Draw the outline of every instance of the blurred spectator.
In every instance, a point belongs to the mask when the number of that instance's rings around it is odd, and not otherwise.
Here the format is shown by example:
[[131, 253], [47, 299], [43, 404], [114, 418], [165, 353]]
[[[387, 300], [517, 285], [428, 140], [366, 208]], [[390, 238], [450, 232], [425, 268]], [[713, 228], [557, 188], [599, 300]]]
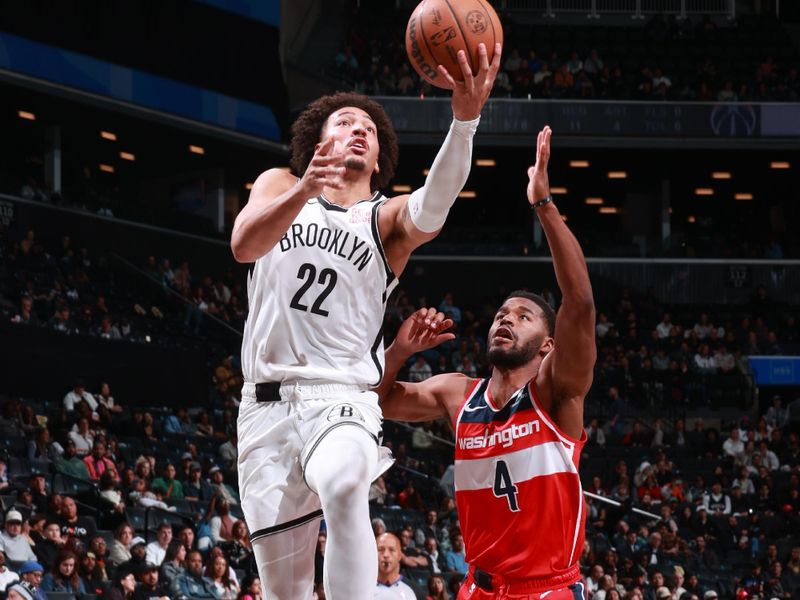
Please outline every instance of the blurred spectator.
[[71, 550], [66, 550], [59, 553], [52, 570], [45, 574], [42, 580], [41, 588], [47, 592], [66, 592], [81, 595], [87, 593], [83, 582], [77, 572], [77, 556]]
[[224, 482], [224, 476], [221, 469], [217, 466], [213, 466], [209, 471], [212, 486], [219, 497], [229, 503], [229, 504], [238, 505], [240, 500], [237, 492], [230, 486]]
[[205, 570], [205, 578], [210, 579], [212, 582], [218, 597], [222, 600], [236, 600], [239, 593], [239, 588], [235, 581], [230, 578], [228, 563], [224, 556], [215, 556], [209, 559], [209, 563]]
[[422, 354], [418, 354], [413, 365], [409, 368], [408, 381], [413, 382], [420, 382], [430, 378], [433, 374], [430, 366]]
[[466, 574], [468, 567], [465, 558], [464, 544], [463, 537], [459, 532], [451, 537], [452, 549], [446, 553], [445, 562], [446, 572], [451, 573]]
[[84, 458], [84, 462], [87, 468], [89, 478], [96, 481], [100, 479], [107, 471], [114, 480], [119, 480], [119, 475], [113, 462], [106, 455], [106, 445], [104, 441], [97, 439], [93, 440], [92, 452]]
[[2, 551], [5, 559], [16, 562], [23, 562], [29, 560], [35, 560], [36, 556], [26, 536], [22, 534], [22, 516], [20, 512], [12, 509], [5, 516], [4, 530], [0, 534], [0, 551]]
[[[164, 467], [163, 477], [155, 478], [149, 487], [154, 491], [159, 488], [165, 500], [184, 499], [183, 485], [175, 478], [177, 473], [174, 463], [169, 462]], [[159, 562], [155, 564], [160, 564], [160, 560]]]
[[166, 552], [173, 535], [172, 526], [166, 522], [162, 522], [158, 527], [155, 540], [146, 545], [146, 561], [155, 565], [160, 566], [166, 556]]
[[76, 503], [74, 499], [68, 496], [64, 496], [62, 500], [59, 521], [62, 537], [75, 537], [85, 544], [88, 544], [95, 534], [97, 529], [94, 519], [90, 516], [79, 516]]
[[108, 591], [105, 596], [111, 600], [127, 600], [132, 598], [136, 588], [136, 582], [134, 574], [132, 570], [121, 567], [117, 571], [114, 576]]
[[217, 599], [218, 597], [214, 582], [208, 578], [203, 576], [203, 563], [202, 554], [198, 551], [192, 551], [188, 553], [186, 560], [186, 571], [178, 575], [173, 582], [171, 589], [171, 597], [177, 600], [204, 599]]
[[97, 409], [98, 404], [94, 397], [90, 393], [86, 391], [84, 382], [78, 378], [75, 383], [72, 390], [67, 393], [63, 400], [64, 409], [68, 412], [72, 412], [76, 409], [76, 405], [80, 402], [85, 402], [93, 412]]
[[30, 597], [24, 600], [47, 600], [47, 596], [41, 587], [41, 583], [45, 569], [43, 565], [35, 561], [26, 561], [19, 567], [18, 571], [21, 581], [27, 584], [31, 588], [36, 590]]
[[109, 550], [108, 562], [112, 567], [116, 567], [121, 564], [130, 560], [131, 558], [129, 547], [133, 538], [133, 528], [126, 522], [119, 525], [114, 532], [114, 540]]
[[230, 541], [233, 537], [233, 526], [238, 521], [230, 515], [230, 503], [219, 496], [215, 496], [208, 510], [217, 513], [210, 519], [211, 532], [211, 536], [213, 543], [218, 544], [222, 542]]
[[139, 571], [139, 583], [133, 594], [133, 600], [168, 600], [170, 592], [169, 584], [160, 580], [159, 569], [157, 566], [151, 563], [146, 563]]

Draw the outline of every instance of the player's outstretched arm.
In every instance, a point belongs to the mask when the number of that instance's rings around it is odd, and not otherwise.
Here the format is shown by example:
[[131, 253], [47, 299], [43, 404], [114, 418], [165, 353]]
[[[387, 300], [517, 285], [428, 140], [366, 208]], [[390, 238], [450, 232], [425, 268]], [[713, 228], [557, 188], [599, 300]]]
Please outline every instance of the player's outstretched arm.
[[386, 248], [392, 268], [398, 273], [403, 268], [408, 257], [414, 249], [435, 237], [443, 226], [449, 211], [466, 182], [471, 167], [472, 141], [479, 123], [481, 111], [489, 96], [500, 64], [501, 50], [500, 44], [496, 45], [493, 60], [489, 64], [486, 46], [479, 44], [480, 68], [477, 75], [473, 75], [464, 51], [459, 51], [458, 60], [464, 78], [463, 82], [456, 82], [443, 66], [438, 66], [453, 93], [452, 104], [454, 119], [445, 140], [432, 165], [423, 187], [416, 190], [408, 197], [399, 197], [387, 207], [394, 205], [394, 217], [391, 228], [394, 235], [388, 236]]
[[445, 319], [443, 314], [434, 308], [422, 308], [406, 319], [400, 328], [394, 342], [385, 352], [385, 374], [382, 382], [376, 390], [379, 396], [384, 418], [403, 421], [424, 421], [437, 419], [446, 415], [447, 411], [441, 391], [454, 376], [450, 374], [436, 376], [419, 383], [397, 382], [396, 377], [403, 364], [414, 354], [436, 346], [444, 342], [455, 338], [454, 334], [445, 332], [453, 325], [452, 319]]
[[536, 164], [528, 170], [529, 180], [527, 196], [539, 219], [549, 244], [558, 285], [563, 297], [556, 321], [556, 342], [554, 348], [542, 362], [539, 380], [549, 388], [556, 409], [558, 425], [568, 434], [579, 437], [583, 427], [583, 400], [591, 385], [594, 365], [596, 360], [595, 329], [595, 310], [592, 290], [585, 258], [579, 243], [562, 218], [554, 202], [540, 203], [543, 199], [551, 198], [547, 170], [550, 152], [551, 129], [547, 126], [538, 134], [537, 143]]
[[255, 182], [247, 204], [237, 217], [232, 231], [231, 246], [234, 257], [240, 264], [253, 262], [270, 251], [285, 233], [307, 200], [320, 194], [326, 186], [339, 189], [344, 171], [340, 149], [334, 147], [334, 140], [330, 138], [317, 146], [314, 156], [304, 174], [299, 180], [293, 175], [281, 169], [271, 169], [261, 174]]

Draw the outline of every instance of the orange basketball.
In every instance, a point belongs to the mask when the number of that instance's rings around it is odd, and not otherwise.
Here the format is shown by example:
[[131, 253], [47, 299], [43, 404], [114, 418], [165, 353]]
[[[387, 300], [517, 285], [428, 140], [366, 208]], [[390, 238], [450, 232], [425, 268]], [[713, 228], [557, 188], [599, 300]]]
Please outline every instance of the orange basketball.
[[456, 81], [463, 81], [463, 75], [457, 59], [458, 50], [464, 49], [473, 74], [477, 74], [480, 64], [478, 45], [485, 43], [490, 64], [494, 55], [495, 42], [503, 43], [502, 25], [492, 6], [485, 0], [423, 0], [415, 9], [409, 20], [406, 32], [406, 48], [411, 64], [422, 78], [435, 86], [446, 87], [445, 79], [437, 70], [438, 65], [442, 64]]

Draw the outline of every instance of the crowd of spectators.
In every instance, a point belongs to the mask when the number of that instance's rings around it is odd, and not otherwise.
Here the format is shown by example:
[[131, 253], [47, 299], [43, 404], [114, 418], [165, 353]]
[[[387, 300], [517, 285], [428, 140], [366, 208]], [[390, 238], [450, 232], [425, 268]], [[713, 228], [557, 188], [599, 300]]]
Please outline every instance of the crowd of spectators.
[[[798, 588], [800, 505], [800, 455], [798, 401], [778, 397], [758, 411], [746, 356], [798, 351], [797, 318], [772, 301], [763, 286], [741, 307], [664, 307], [650, 294], [625, 290], [609, 295], [598, 289], [597, 362], [594, 387], [586, 403], [587, 444], [581, 470], [586, 491], [620, 502], [617, 508], [588, 499], [587, 542], [582, 561], [592, 597], [692, 598], [731, 597], [737, 590], [789, 599]], [[114, 382], [76, 380], [60, 399], [4, 400], [0, 428], [8, 451], [0, 465], [0, 483], [5, 519], [0, 540], [0, 581], [44, 589], [104, 594], [109, 597], [259, 597], [246, 525], [242, 519], [236, 482], [236, 415], [242, 379], [235, 355], [214, 362], [208, 398], [184, 408], [149, 407], [115, 398]], [[397, 558], [383, 562], [377, 579], [391, 585], [402, 573], [419, 598], [452, 598], [467, 567], [453, 497], [452, 434], [446, 422], [433, 422], [414, 427], [386, 422], [386, 438], [397, 464], [370, 487], [377, 551]], [[21, 242], [3, 244], [6, 272], [18, 273], [10, 321], [48, 326], [47, 313], [40, 318], [31, 304], [42, 280], [29, 273], [45, 273], [56, 292], [38, 298], [56, 320], [58, 300], [80, 308], [105, 272], [89, 251], [72, 252], [68, 238], [61, 252], [44, 250], [30, 233]], [[465, 306], [449, 292], [437, 306], [455, 321], [456, 340], [412, 358], [401, 375], [416, 382], [445, 371], [485, 377], [490, 370], [485, 353], [486, 331], [501, 297], [488, 299], [483, 306]], [[231, 299], [243, 290], [235, 281], [210, 277], [192, 279], [187, 264], [173, 270], [168, 260], [148, 257], [142, 269], [159, 286], [194, 296], [232, 319]], [[414, 302], [402, 290], [391, 304], [384, 319], [389, 338], [424, 299]], [[182, 310], [162, 309], [163, 320], [178, 322], [190, 335], [203, 339], [204, 327], [195, 328], [200, 302]], [[748, 417], [724, 420], [714, 417], [716, 408], [737, 406]], [[317, 548], [318, 598], [325, 545], [324, 524]], [[542, 295], [557, 308], [558, 296], [545, 288]], [[391, 537], [379, 537], [387, 530], [398, 534], [399, 552]], [[634, 506], [655, 517], [633, 513]]]
[[[578, 99], [704, 101], [797, 101], [800, 97], [799, 57], [779, 59], [764, 49], [754, 61], [752, 56], [732, 62], [724, 50], [728, 46], [737, 52], [744, 43], [736, 35], [741, 28], [735, 25], [719, 29], [713, 20], [670, 20], [658, 15], [628, 39], [628, 28], [610, 29], [620, 35], [596, 36], [601, 27], [563, 29], [566, 37], [552, 33], [551, 28], [518, 26], [508, 14], [502, 17], [506, 37], [503, 62], [492, 92], [496, 97]], [[330, 65], [330, 74], [359, 91], [371, 95], [427, 96], [447, 93], [421, 80], [410, 66], [405, 50], [404, 35], [407, 14], [399, 12], [382, 27], [376, 27], [367, 7]], [[776, 34], [760, 45], [772, 50], [780, 37]], [[705, 50], [715, 46], [724, 48], [720, 53]], [[722, 29], [733, 35], [720, 38]], [[691, 57], [685, 56], [687, 47], [693, 49]], [[785, 45], [792, 52], [791, 42]]]

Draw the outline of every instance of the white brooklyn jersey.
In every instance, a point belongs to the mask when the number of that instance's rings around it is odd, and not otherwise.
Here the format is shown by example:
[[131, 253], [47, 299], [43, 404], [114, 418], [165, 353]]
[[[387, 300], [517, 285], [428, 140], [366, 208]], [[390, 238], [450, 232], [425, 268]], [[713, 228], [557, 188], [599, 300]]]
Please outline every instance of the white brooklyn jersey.
[[313, 380], [336, 383], [377, 385], [383, 377], [384, 353], [382, 327], [386, 301], [397, 282], [386, 261], [378, 229], [377, 211], [386, 199], [377, 191], [373, 196], [346, 209], [331, 203], [322, 196], [309, 200], [279, 242], [264, 256], [258, 259], [248, 281], [249, 313], [244, 332], [242, 351], [242, 367], [245, 380], [253, 383]]

